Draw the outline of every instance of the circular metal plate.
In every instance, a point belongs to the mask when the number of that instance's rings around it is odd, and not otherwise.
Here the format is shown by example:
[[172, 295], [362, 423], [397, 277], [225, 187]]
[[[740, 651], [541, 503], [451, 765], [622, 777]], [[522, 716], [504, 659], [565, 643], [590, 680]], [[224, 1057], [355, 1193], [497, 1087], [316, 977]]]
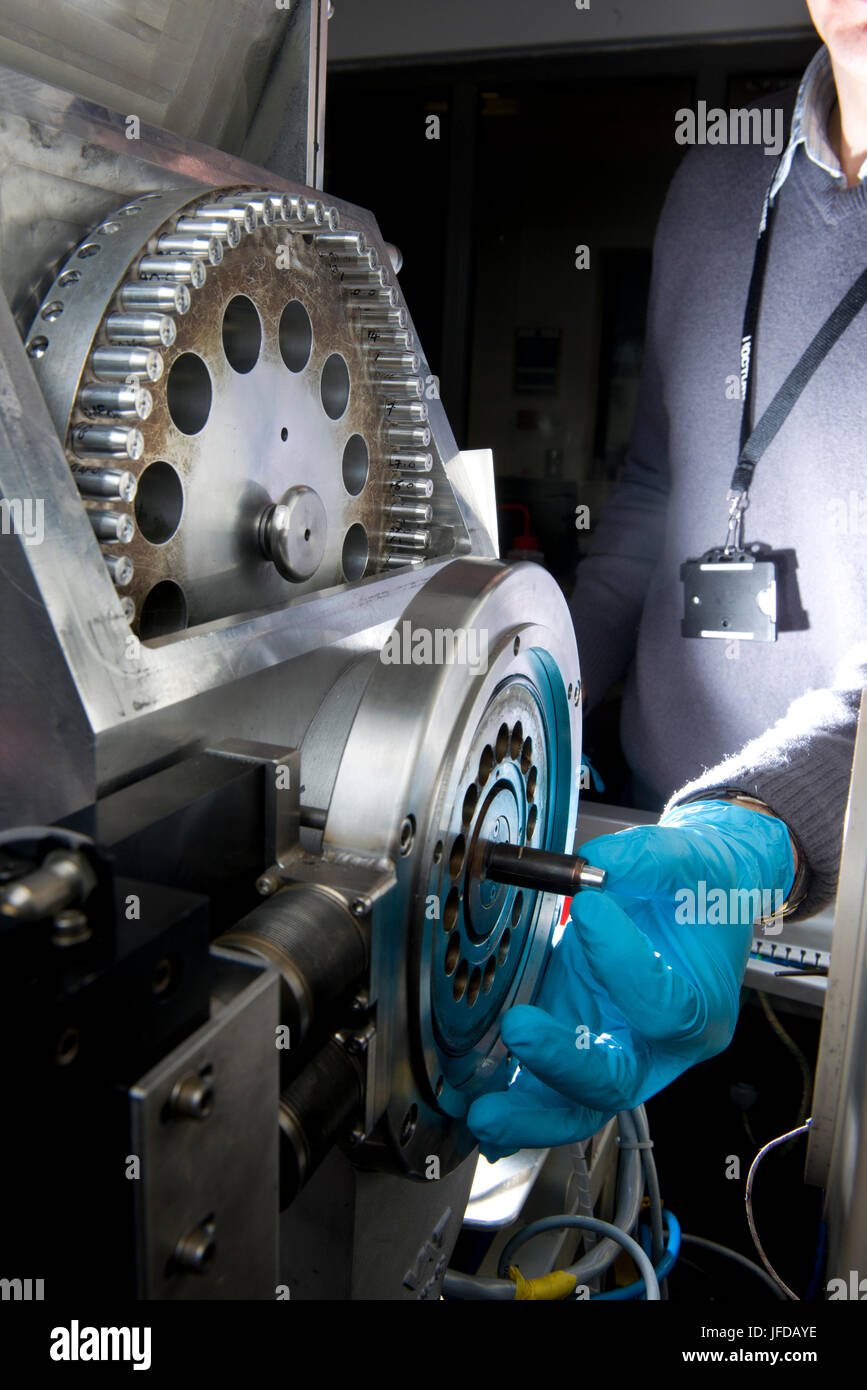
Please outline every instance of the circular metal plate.
[[[562, 900], [481, 881], [479, 870], [482, 843], [490, 837], [562, 852], [570, 849], [576, 816], [580, 759], [579, 669], [573, 629], [566, 602], [552, 578], [537, 566], [463, 560], [448, 565], [424, 586], [401, 619], [399, 656], [388, 642], [370, 678], [345, 748], [332, 795], [324, 843], [334, 849], [394, 859], [399, 883], [373, 918], [372, 987], [378, 1017], [388, 1021], [379, 1046], [378, 1066], [387, 1068], [390, 1098], [382, 1129], [399, 1166], [423, 1175], [427, 1158], [435, 1152], [446, 1166], [459, 1161], [475, 1144], [462, 1119], [471, 1100], [484, 1090], [506, 1084], [509, 1063], [498, 1030], [503, 1010], [533, 999]], [[417, 662], [412, 653], [437, 650], [436, 635], [450, 632], [463, 661]], [[407, 848], [407, 823], [415, 827]]]

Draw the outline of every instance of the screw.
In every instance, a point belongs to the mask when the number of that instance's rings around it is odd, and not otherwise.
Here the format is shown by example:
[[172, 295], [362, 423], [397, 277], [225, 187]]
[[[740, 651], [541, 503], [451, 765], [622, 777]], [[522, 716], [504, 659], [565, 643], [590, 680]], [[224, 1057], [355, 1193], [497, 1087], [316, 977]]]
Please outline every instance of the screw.
[[55, 1058], [58, 1065], [67, 1065], [74, 1061], [78, 1054], [80, 1037], [78, 1030], [74, 1027], [68, 1027], [61, 1035], [56, 1045]]
[[92, 935], [92, 931], [86, 915], [78, 909], [66, 909], [56, 914], [53, 920], [52, 943], [58, 946], [65, 947], [78, 944], [89, 939]]
[[178, 1242], [174, 1254], [174, 1262], [183, 1269], [201, 1275], [214, 1258], [216, 1248], [214, 1236], [214, 1221], [205, 1221]]
[[349, 1143], [353, 1145], [359, 1145], [365, 1141], [366, 1137], [365, 1131], [360, 1125], [356, 1125], [348, 1136]]
[[354, 1055], [360, 1054], [366, 1051], [375, 1034], [375, 1030], [374, 1026], [371, 1022], [366, 1028], [359, 1032], [351, 1034], [346, 1040], [345, 1044], [347, 1051]]
[[196, 1074], [189, 1074], [176, 1083], [170, 1095], [167, 1108], [169, 1115], [178, 1118], [187, 1117], [202, 1120], [210, 1114], [214, 1098], [214, 1090], [210, 1081]]
[[363, 917], [370, 911], [370, 905], [369, 901], [363, 898], [356, 898], [351, 904], [350, 910], [352, 914], [357, 917]]
[[281, 886], [281, 881], [274, 873], [267, 872], [259, 876], [256, 882], [256, 890], [261, 896], [266, 897], [273, 895]]

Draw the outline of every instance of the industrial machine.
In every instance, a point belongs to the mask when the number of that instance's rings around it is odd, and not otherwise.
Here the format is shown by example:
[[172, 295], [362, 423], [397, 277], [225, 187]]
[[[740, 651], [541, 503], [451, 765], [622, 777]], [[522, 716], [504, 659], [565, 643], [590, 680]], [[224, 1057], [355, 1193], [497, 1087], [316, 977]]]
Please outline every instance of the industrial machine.
[[[5, 1105], [19, 1123], [4, 1156], [3, 1275], [141, 1299], [439, 1297], [477, 1164], [465, 1116], [472, 1098], [511, 1075], [498, 1024], [505, 1009], [532, 998], [577, 868], [553, 857], [573, 851], [581, 763], [579, 662], [568, 608], [555, 581], [537, 565], [499, 563], [491, 454], [458, 452], [397, 277], [401, 253], [384, 241], [372, 213], [321, 191], [326, 5], [298, 3], [269, 15], [255, 103], [239, 79], [223, 109], [199, 70], [199, 106], [177, 78], [170, 131], [45, 79], [52, 49], [0, 72], [0, 508], [2, 512], [0, 880]], [[648, 1174], [642, 1117], [622, 1117], [620, 1134], [633, 1142], [614, 1191], [613, 1125], [551, 1170], [575, 1211], [600, 1205], [630, 1230]], [[530, 1155], [476, 1196], [478, 1210], [537, 1174], [546, 1156]], [[612, 1262], [614, 1245], [601, 1241], [584, 1266], [588, 1281]], [[196, 132], [233, 146], [235, 155], [196, 142]]]
[[[20, 1148], [7, 1156], [22, 1203], [4, 1229], [4, 1267], [39, 1265], [40, 1275], [149, 1298], [274, 1297], [278, 1285], [297, 1296], [354, 1292], [353, 1252], [363, 1257], [366, 1294], [411, 1297], [438, 1290], [476, 1166], [464, 1115], [472, 1097], [504, 1076], [509, 1063], [497, 1027], [503, 1009], [532, 997], [562, 900], [485, 876], [482, 857], [490, 844], [571, 850], [578, 796], [580, 675], [571, 622], [560, 590], [541, 568], [499, 564], [490, 455], [459, 455], [396, 277], [400, 253], [384, 243], [372, 214], [311, 187], [321, 146], [322, 11], [297, 8], [284, 50], [305, 55], [311, 116], [294, 179], [146, 127], [18, 72], [3, 72], [2, 113], [4, 290], [2, 313], [3, 689], [2, 890], [6, 1057], [28, 1055], [9, 1083], [28, 1121]], [[323, 1215], [341, 1181], [352, 1188], [330, 1260], [323, 1248]], [[380, 1269], [362, 1235], [386, 1204], [396, 1235]], [[59, 1133], [72, 1203], [45, 1209]], [[326, 1198], [294, 1199], [336, 1144]], [[33, 1086], [48, 1068], [51, 1103], [33, 1110]]]

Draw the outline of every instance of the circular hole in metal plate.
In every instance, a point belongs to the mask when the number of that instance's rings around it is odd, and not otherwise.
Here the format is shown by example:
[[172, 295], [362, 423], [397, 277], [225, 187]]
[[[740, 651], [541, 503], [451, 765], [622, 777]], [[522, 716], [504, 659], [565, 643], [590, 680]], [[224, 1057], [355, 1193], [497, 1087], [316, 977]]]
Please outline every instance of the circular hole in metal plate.
[[40, 335], [30, 340], [27, 346], [27, 353], [31, 358], [38, 359], [42, 357], [48, 349], [49, 345], [49, 339], [44, 336]]
[[532, 741], [529, 736], [524, 742], [521, 752], [521, 767], [522, 773], [526, 776], [531, 768], [533, 752]]
[[470, 1007], [474, 1005], [477, 999], [481, 988], [482, 974], [480, 967], [476, 966], [472, 971], [468, 982], [467, 991], [467, 1002]]
[[246, 374], [254, 368], [259, 358], [262, 340], [262, 327], [259, 314], [253, 302], [246, 295], [236, 295], [227, 304], [223, 314], [222, 333], [223, 347], [227, 360], [234, 371], [240, 374]]
[[162, 580], [150, 590], [142, 604], [139, 621], [140, 636], [143, 641], [150, 640], [183, 630], [187, 621], [187, 602], [183, 591], [178, 584], [170, 580]]
[[204, 360], [195, 353], [187, 352], [177, 357], [169, 372], [166, 385], [166, 398], [171, 419], [179, 430], [186, 435], [198, 434], [206, 423], [210, 412], [212, 400], [212, 387], [209, 373]]
[[490, 745], [486, 745], [481, 755], [478, 773], [478, 783], [483, 787], [487, 781], [494, 764], [494, 753]]
[[77, 250], [77, 257], [81, 259], [87, 259], [95, 256], [99, 254], [102, 248], [100, 244], [91, 242], [83, 245]]
[[64, 310], [64, 305], [62, 300], [54, 300], [44, 306], [41, 312], [41, 318], [47, 322], [54, 322], [61, 316]]
[[514, 726], [512, 731], [510, 743], [510, 754], [513, 760], [517, 760], [521, 752], [523, 741], [523, 729], [519, 720]]
[[345, 578], [349, 581], [361, 578], [367, 565], [369, 554], [369, 546], [367, 534], [364, 526], [360, 523], [354, 523], [348, 530], [344, 539], [342, 551], [342, 566]]
[[538, 776], [537, 768], [534, 765], [530, 770], [527, 780], [527, 794], [529, 801], [533, 801], [536, 793]]
[[348, 405], [350, 393], [350, 380], [349, 371], [345, 360], [341, 354], [333, 353], [327, 359], [322, 369], [320, 388], [322, 403], [327, 415], [334, 421], [342, 417]]
[[453, 995], [455, 1002], [459, 1002], [465, 993], [469, 976], [469, 968], [466, 960], [462, 959], [455, 974], [453, 984]]
[[511, 925], [513, 928], [517, 926], [521, 917], [523, 909], [523, 892], [519, 890], [514, 899], [511, 912]]
[[466, 848], [466, 843], [463, 835], [458, 835], [452, 848], [449, 863], [450, 873], [452, 878], [457, 878], [460, 874], [463, 868]]
[[278, 339], [281, 356], [287, 368], [294, 373], [299, 373], [306, 367], [312, 351], [313, 333], [309, 315], [303, 304], [297, 300], [291, 300], [285, 307], [281, 315], [278, 333]]
[[510, 931], [507, 929], [503, 934], [500, 941], [497, 953], [497, 963], [502, 966], [506, 961], [509, 953], [511, 937]]
[[180, 523], [184, 504], [184, 494], [180, 477], [172, 465], [164, 461], [157, 461], [147, 466], [139, 478], [134, 505], [136, 522], [143, 537], [155, 546], [165, 544], [175, 533]]
[[[411, 813], [404, 820], [401, 826], [400, 835], [400, 851], [403, 856], [408, 855], [411, 851], [414, 841], [416, 826], [415, 818]], [[305, 539], [309, 539], [309, 531], [305, 533]]]
[[533, 805], [530, 810], [527, 826], [527, 840], [532, 839], [534, 834], [538, 818], [538, 810], [536, 805]]
[[496, 969], [496, 961], [494, 956], [490, 956], [486, 962], [482, 978], [482, 989], [485, 994], [489, 993], [494, 981]]
[[443, 911], [443, 926], [446, 931], [451, 932], [455, 927], [458, 919], [460, 902], [460, 895], [458, 889], [453, 887], [448, 894]]
[[451, 935], [447, 944], [445, 956], [445, 972], [447, 976], [451, 976], [454, 972], [460, 959], [461, 943], [459, 931], [454, 931]]
[[368, 446], [361, 435], [353, 434], [348, 440], [344, 449], [342, 464], [343, 481], [348, 493], [353, 496], [360, 494], [368, 479], [370, 463]]
[[58, 283], [60, 286], [65, 288], [78, 282], [81, 278], [81, 272], [77, 270], [73, 269], [65, 271], [59, 278]]
[[464, 799], [462, 811], [462, 817], [464, 825], [469, 825], [475, 811], [478, 800], [478, 789], [475, 784], [471, 784], [468, 788]]
[[418, 1116], [418, 1106], [414, 1103], [404, 1117], [401, 1129], [400, 1138], [400, 1143], [402, 1147], [407, 1145], [413, 1137], [417, 1126]]
[[496, 759], [499, 763], [507, 756], [510, 738], [510, 734], [508, 726], [505, 723], [500, 726], [497, 737], [495, 747], [495, 753]]

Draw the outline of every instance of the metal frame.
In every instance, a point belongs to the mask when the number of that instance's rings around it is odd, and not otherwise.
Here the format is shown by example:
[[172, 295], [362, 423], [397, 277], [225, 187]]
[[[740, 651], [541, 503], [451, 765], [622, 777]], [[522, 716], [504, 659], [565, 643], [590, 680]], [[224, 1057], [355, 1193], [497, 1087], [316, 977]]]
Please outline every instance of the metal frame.
[[825, 1211], [829, 1229], [828, 1276], [847, 1278], [853, 1269], [862, 1277], [867, 1266], [867, 817], [858, 813], [867, 803], [867, 731], [865, 727], [867, 695], [865, 691], [856, 741], [836, 905], [832, 956], [813, 1098], [813, 1120], [809, 1136], [805, 1180], [826, 1189]]
[[[241, 731], [276, 742], [297, 743], [283, 695], [259, 693], [258, 707], [282, 705], [282, 719], [264, 731], [250, 726], [250, 689], [239, 690], [239, 676], [268, 678], [278, 666], [304, 654], [304, 689], [313, 688], [312, 667], [328, 648], [338, 665], [380, 642], [420, 586], [444, 562], [377, 576], [296, 600], [281, 609], [215, 622], [137, 650], [130, 660], [129, 630], [72, 480], [70, 470], [7, 305], [0, 303], [0, 492], [8, 498], [40, 498], [45, 508], [45, 531], [56, 543], [25, 546], [17, 536], [3, 537], [3, 562], [10, 585], [0, 620], [4, 648], [17, 656], [0, 671], [0, 699], [20, 710], [20, 721], [1, 735], [6, 753], [0, 825], [19, 823], [23, 812], [47, 821], [68, 814], [104, 791], [209, 739]], [[138, 192], [173, 186], [263, 186], [262, 169], [142, 124], [139, 141], [127, 141], [123, 116], [22, 75], [0, 69], [0, 114], [5, 122], [4, 142], [12, 168], [32, 182], [34, 202], [26, 210], [31, 223], [41, 225], [42, 205], [60, 206], [66, 222], [48, 220], [42, 245], [43, 284], [34, 284], [32, 259], [8, 260], [0, 269], [5, 293], [26, 321], [57, 265], [93, 223]], [[457, 553], [496, 556], [491, 455], [460, 456], [439, 398], [429, 401], [430, 428], [443, 465], [439, 486], [456, 528]], [[332, 198], [345, 221], [362, 230], [387, 258], [378, 228], [370, 212]], [[21, 746], [30, 747], [52, 776], [34, 780]], [[303, 195], [306, 186], [266, 175], [265, 184]], [[4, 200], [0, 242], [17, 235]], [[21, 700], [22, 671], [29, 698]]]

